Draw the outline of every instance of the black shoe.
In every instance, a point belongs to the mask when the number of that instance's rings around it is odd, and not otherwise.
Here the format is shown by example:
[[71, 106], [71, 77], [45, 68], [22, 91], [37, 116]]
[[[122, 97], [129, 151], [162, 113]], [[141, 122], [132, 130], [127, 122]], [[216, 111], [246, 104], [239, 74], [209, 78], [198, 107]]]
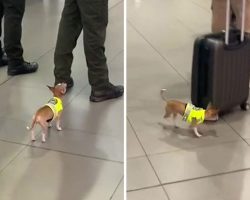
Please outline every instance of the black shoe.
[[117, 98], [122, 96], [124, 92], [124, 87], [119, 85], [120, 86], [115, 86], [110, 83], [109, 85], [102, 89], [98, 90], [94, 90], [92, 89], [90, 97], [90, 101], [93, 102], [99, 102], [104, 101], [110, 99]]
[[32, 73], [36, 71], [37, 71], [38, 67], [38, 63], [34, 62], [31, 63], [25, 62], [23, 64], [15, 66], [9, 66], [8, 69], [8, 75], [15, 76], [13, 75], [25, 74]]
[[57, 80], [55, 81], [55, 85], [59, 84], [60, 83], [66, 83], [67, 85], [67, 91], [73, 87], [74, 86], [74, 82], [71, 76], [69, 80]]
[[3, 53], [1, 57], [0, 58], [0, 67], [2, 67], [8, 65], [8, 58], [6, 54], [7, 53]]

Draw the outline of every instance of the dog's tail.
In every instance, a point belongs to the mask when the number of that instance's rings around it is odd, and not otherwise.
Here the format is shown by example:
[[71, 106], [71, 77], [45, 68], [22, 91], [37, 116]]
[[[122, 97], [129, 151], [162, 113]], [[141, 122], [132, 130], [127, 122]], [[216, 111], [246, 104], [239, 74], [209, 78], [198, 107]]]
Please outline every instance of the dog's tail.
[[28, 130], [32, 130], [34, 127], [36, 120], [35, 116], [33, 116], [31, 126], [29, 127], [30, 126], [26, 126], [27, 131]]
[[161, 97], [164, 101], [167, 101], [166, 96], [165, 98], [164, 93], [168, 90], [164, 89], [161, 89], [160, 93]]

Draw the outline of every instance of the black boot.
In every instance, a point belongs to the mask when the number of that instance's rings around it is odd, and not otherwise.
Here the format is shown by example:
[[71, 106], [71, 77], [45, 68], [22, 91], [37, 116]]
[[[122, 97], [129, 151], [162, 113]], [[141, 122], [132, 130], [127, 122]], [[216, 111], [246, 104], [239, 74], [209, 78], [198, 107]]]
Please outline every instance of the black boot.
[[8, 65], [8, 58], [5, 52], [3, 51], [1, 55], [0, 56], [0, 67], [2, 67]]
[[71, 76], [70, 79], [66, 80], [60, 79], [62, 80], [55, 80], [55, 84], [53, 85], [56, 85], [60, 83], [66, 83], [67, 85], [67, 91], [73, 87], [74, 86], [74, 82]]
[[110, 99], [117, 98], [122, 96], [124, 92], [124, 87], [119, 85], [120, 86], [115, 86], [110, 83], [109, 85], [103, 88], [99, 89], [92, 89], [90, 97], [90, 101], [93, 102], [99, 102], [104, 101]]
[[37, 71], [38, 67], [38, 63], [34, 62], [30, 63], [26, 62], [21, 63], [23, 64], [12, 66], [8, 66], [8, 75], [15, 76], [15, 75], [24, 74], [32, 73]]

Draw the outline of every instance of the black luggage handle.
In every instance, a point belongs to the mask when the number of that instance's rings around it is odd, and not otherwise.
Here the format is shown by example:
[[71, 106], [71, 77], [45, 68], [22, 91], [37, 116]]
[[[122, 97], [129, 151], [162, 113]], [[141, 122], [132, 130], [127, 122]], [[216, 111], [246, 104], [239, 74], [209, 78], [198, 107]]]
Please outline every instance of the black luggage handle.
[[[225, 44], [228, 45], [229, 45], [229, 33], [230, 17], [230, 2], [232, 1], [228, 0], [227, 0], [226, 17], [226, 25], [225, 40]], [[242, 15], [241, 32], [241, 42], [245, 41], [244, 40], [244, 36], [245, 24], [245, 12], [246, 4], [246, 0], [242, 0]]]

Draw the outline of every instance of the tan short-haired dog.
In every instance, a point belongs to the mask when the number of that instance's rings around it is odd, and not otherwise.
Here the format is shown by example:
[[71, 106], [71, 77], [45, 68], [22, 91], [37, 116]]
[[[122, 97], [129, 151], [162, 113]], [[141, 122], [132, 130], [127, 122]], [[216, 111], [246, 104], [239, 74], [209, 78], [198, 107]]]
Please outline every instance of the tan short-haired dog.
[[49, 123], [53, 120], [55, 119], [56, 121], [56, 126], [58, 131], [62, 130], [60, 123], [60, 119], [63, 108], [62, 98], [66, 92], [67, 83], [60, 83], [53, 87], [49, 86], [47, 86], [51, 91], [53, 94], [53, 98], [50, 99], [47, 104], [37, 110], [36, 114], [33, 117], [31, 127], [26, 126], [28, 127], [26, 128], [31, 131], [31, 141], [35, 141], [34, 127], [37, 123], [41, 126], [42, 130], [42, 142], [46, 142], [46, 136], [48, 132]]
[[163, 95], [166, 90], [167, 89], [161, 89], [161, 96], [164, 101], [166, 101], [165, 112], [164, 118], [169, 118], [167, 117], [173, 116], [174, 122], [178, 114], [182, 116], [184, 121], [188, 122], [193, 129], [195, 134], [198, 138], [202, 136], [198, 131], [197, 129], [198, 125], [204, 122], [204, 120], [213, 121], [219, 120], [218, 119], [218, 114], [219, 110], [211, 106], [208, 106], [207, 110], [200, 108], [198, 108], [193, 105], [189, 103], [184, 103], [177, 100], [166, 100]]

